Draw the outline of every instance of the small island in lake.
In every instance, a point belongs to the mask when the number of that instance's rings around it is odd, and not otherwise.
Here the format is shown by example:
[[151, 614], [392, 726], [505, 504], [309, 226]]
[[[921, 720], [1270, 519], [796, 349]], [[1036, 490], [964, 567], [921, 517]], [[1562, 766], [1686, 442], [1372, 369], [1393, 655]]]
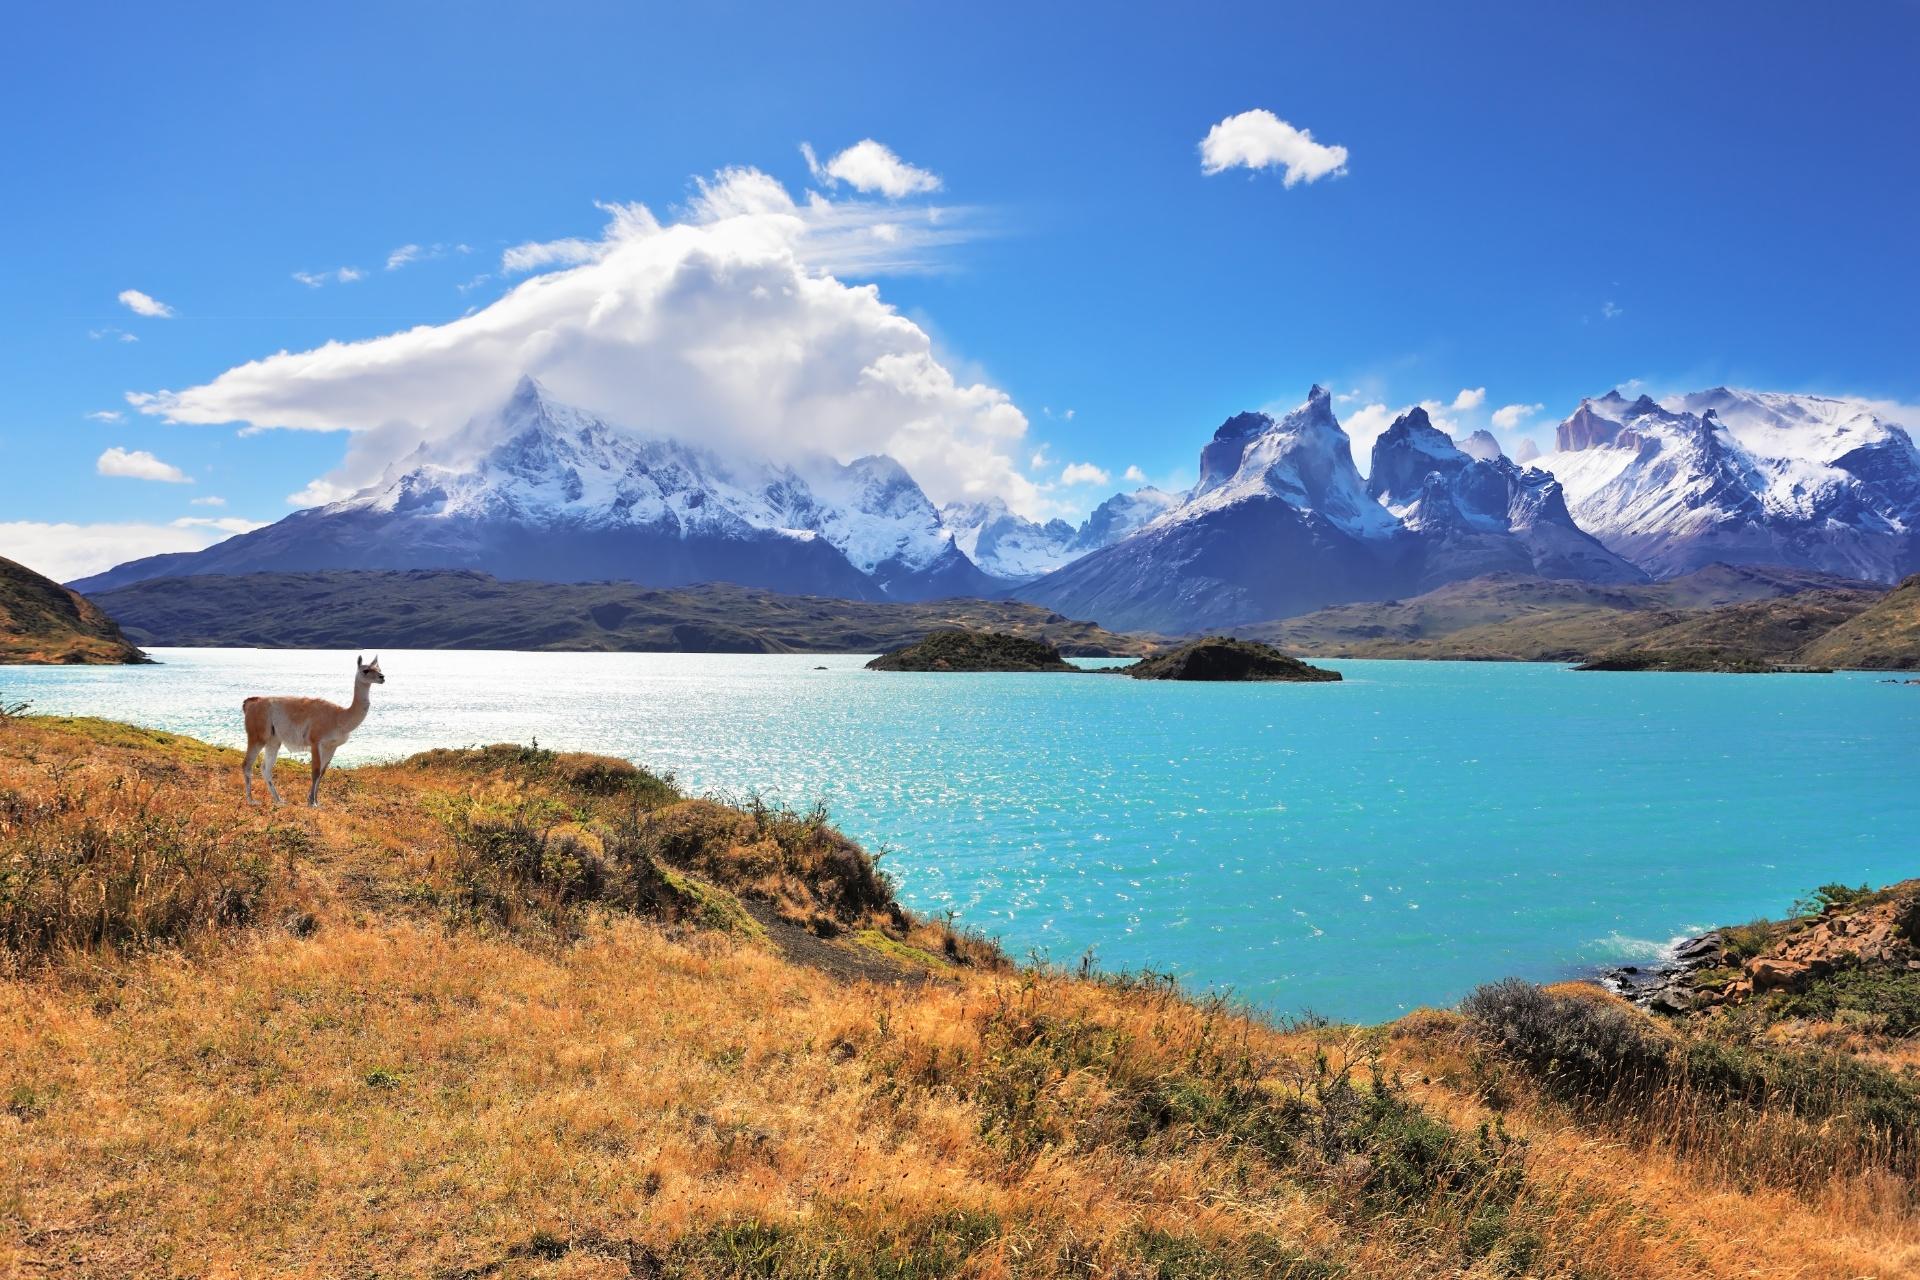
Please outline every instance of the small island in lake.
[[1144, 659], [1123, 670], [1134, 679], [1200, 681], [1264, 681], [1317, 682], [1341, 681], [1341, 674], [1294, 658], [1267, 644], [1228, 637], [1208, 637]]
[[1065, 660], [1054, 645], [1043, 640], [1001, 633], [954, 629], [933, 632], [921, 640], [883, 654], [866, 664], [868, 670], [882, 671], [990, 673], [1003, 672], [1076, 672], [1081, 670]]
[[1586, 672], [1700, 672], [1730, 674], [1761, 674], [1778, 673], [1831, 674], [1831, 667], [1777, 663], [1744, 651], [1719, 647], [1673, 649], [1621, 649], [1599, 655], [1577, 665], [1574, 670]]

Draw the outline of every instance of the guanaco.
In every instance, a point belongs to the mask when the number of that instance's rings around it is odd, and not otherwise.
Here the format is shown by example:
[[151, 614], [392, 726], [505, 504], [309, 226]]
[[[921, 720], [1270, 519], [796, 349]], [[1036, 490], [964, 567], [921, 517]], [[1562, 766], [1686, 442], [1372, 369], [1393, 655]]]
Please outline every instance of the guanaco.
[[308, 806], [316, 805], [320, 781], [330, 766], [335, 751], [365, 719], [370, 709], [369, 686], [385, 682], [378, 656], [369, 664], [357, 656], [354, 694], [350, 705], [344, 707], [322, 699], [305, 697], [248, 697], [242, 703], [247, 742], [242, 769], [247, 802], [253, 805], [253, 768], [256, 757], [262, 757], [262, 774], [267, 790], [276, 806], [282, 801], [272, 776], [276, 758], [282, 747], [311, 751], [311, 777]]

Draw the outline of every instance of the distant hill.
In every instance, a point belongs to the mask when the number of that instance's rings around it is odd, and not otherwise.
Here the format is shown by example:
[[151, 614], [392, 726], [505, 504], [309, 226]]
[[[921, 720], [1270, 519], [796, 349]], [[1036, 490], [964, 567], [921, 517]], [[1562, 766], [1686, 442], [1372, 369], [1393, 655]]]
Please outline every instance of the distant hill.
[[[1881, 587], [1810, 570], [1771, 567], [1715, 565], [1659, 583], [1611, 584], [1546, 579], [1514, 573], [1498, 573], [1449, 584], [1407, 600], [1337, 606], [1294, 618], [1239, 628], [1237, 633], [1314, 656], [1555, 661], [1581, 661], [1645, 634], [1698, 622], [1698, 611], [1818, 594], [1829, 627], [1850, 603], [1864, 608], [1881, 594]], [[1805, 631], [1801, 644], [1819, 632]], [[1786, 627], [1784, 611], [1775, 621]]]
[[1799, 658], [1805, 662], [1836, 667], [1874, 669], [1920, 669], [1920, 575], [1911, 576], [1866, 609], [1817, 638], [1803, 650]]
[[1026, 603], [961, 599], [920, 602], [860, 601], [783, 594], [722, 583], [653, 591], [628, 583], [555, 583], [498, 580], [482, 573], [454, 570], [269, 573], [155, 579], [100, 593], [94, 598], [116, 615], [139, 642], [154, 646], [361, 647], [572, 651], [879, 652], [913, 642], [938, 629], [966, 628], [1044, 639], [1066, 653], [1081, 656], [1129, 656], [1153, 651], [1152, 638], [1119, 634]]
[[0, 663], [50, 663], [105, 664], [144, 662], [146, 656], [130, 643], [111, 617], [86, 598], [15, 562], [0, 557]]

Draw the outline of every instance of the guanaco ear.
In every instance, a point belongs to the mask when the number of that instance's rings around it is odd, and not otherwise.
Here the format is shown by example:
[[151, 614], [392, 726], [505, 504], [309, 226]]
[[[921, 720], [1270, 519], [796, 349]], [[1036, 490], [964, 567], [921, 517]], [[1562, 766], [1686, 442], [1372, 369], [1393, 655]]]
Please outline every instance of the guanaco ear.
[[357, 669], [364, 669], [366, 665], [362, 656], [356, 655], [356, 663]]

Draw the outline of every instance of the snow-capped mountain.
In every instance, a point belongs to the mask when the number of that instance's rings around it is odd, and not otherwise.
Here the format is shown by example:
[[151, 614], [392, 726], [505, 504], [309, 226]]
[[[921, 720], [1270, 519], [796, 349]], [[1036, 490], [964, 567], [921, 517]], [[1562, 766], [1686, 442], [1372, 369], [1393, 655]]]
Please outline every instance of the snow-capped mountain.
[[643, 437], [556, 401], [531, 379], [523, 379], [508, 402], [445, 441], [423, 446], [363, 491], [195, 553], [153, 557], [117, 567], [84, 583], [97, 590], [166, 575], [317, 569], [473, 568], [503, 577], [569, 581], [613, 579], [663, 586], [722, 580], [784, 591], [866, 599], [976, 594], [994, 585], [954, 546], [932, 503], [900, 465], [884, 457], [865, 457], [845, 465], [821, 457], [796, 466], [734, 461], [678, 441]]
[[1505, 456], [1503, 451], [1496, 438], [1486, 429], [1477, 429], [1458, 443], [1458, 448], [1472, 458], [1481, 461], [1490, 461]]
[[1316, 385], [1304, 404], [1277, 421], [1265, 413], [1241, 413], [1221, 424], [1200, 454], [1200, 480], [1184, 500], [1123, 539], [1021, 589], [1017, 595], [1076, 617], [1105, 620], [1106, 625], [1180, 633], [1305, 612], [1329, 603], [1401, 595], [1412, 582], [1404, 563], [1411, 537], [1393, 515], [1368, 495], [1325, 391]]
[[1402, 417], [1374, 447], [1372, 484], [1362, 480], [1326, 391], [1315, 385], [1305, 403], [1278, 420], [1261, 412], [1228, 418], [1201, 452], [1199, 481], [1190, 495], [1130, 535], [1019, 590], [1018, 596], [1109, 625], [1179, 633], [1288, 616], [1339, 602], [1388, 598], [1502, 567], [1607, 582], [1645, 576], [1579, 532], [1551, 476], [1521, 469], [1503, 458], [1484, 462], [1463, 452], [1418, 409]]
[[1474, 456], [1433, 425], [1425, 409], [1416, 407], [1396, 420], [1373, 444], [1367, 491], [1422, 540], [1418, 588], [1424, 591], [1448, 582], [1504, 570], [1550, 578], [1605, 582], [1640, 580], [1647, 576], [1580, 528], [1566, 506], [1560, 483], [1546, 471], [1518, 466], [1494, 449], [1491, 459]]
[[952, 503], [941, 509], [942, 520], [958, 548], [986, 573], [1005, 582], [1023, 582], [1041, 576], [1075, 557], [1070, 547], [1076, 532], [1073, 525], [1056, 518], [1043, 524], [1013, 513], [999, 497], [982, 501]]
[[1561, 480], [1574, 518], [1612, 550], [1659, 577], [1681, 573], [1715, 562], [1789, 565], [1890, 582], [1920, 567], [1920, 456], [1908, 431], [1856, 400], [1716, 388], [1655, 401], [1646, 395], [1630, 401], [1616, 390], [1585, 401], [1557, 428], [1557, 449], [1537, 462]]
[[1118, 541], [1177, 503], [1180, 499], [1148, 485], [1130, 493], [1115, 494], [1095, 508], [1078, 528], [1056, 518], [1043, 524], [1015, 514], [998, 497], [983, 502], [950, 504], [940, 512], [958, 547], [986, 573], [1011, 583], [1029, 582], [1086, 554]]

